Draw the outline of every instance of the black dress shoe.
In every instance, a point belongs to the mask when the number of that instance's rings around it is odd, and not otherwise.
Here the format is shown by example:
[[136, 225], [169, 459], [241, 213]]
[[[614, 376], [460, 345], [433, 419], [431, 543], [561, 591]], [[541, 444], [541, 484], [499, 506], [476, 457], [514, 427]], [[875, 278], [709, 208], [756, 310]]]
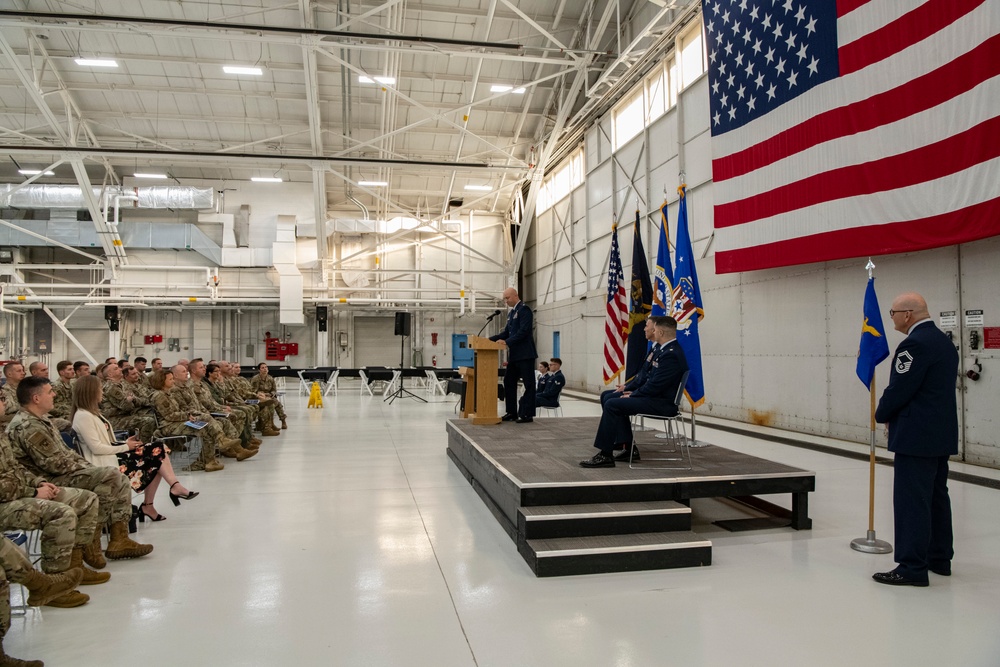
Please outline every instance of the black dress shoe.
[[615, 459], [611, 456], [600, 452], [590, 459], [579, 462], [579, 466], [586, 468], [615, 467]]
[[875, 573], [872, 578], [877, 582], [883, 584], [897, 586], [907, 586], [926, 587], [929, 585], [927, 581], [920, 581], [907, 578], [895, 571], [889, 571], [891, 572]]
[[518, 419], [517, 415], [511, 414], [506, 414], [502, 417], [502, 421], [515, 421]]
[[[626, 448], [618, 452], [614, 456], [614, 460], [621, 462], [630, 462], [630, 450]], [[641, 458], [638, 448], [633, 446], [634, 453], [631, 459], [633, 461], [639, 461]]]
[[519, 417], [516, 419], [516, 423], [529, 423], [533, 422], [533, 418], [531, 417]]

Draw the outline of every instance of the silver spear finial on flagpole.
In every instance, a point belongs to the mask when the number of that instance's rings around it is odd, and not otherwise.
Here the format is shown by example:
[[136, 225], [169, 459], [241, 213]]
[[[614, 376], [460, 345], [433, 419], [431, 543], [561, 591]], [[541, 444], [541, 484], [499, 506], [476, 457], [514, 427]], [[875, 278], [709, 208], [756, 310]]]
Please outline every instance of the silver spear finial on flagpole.
[[873, 271], [875, 266], [870, 257], [865, 267], [868, 272], [869, 279], [873, 278]]

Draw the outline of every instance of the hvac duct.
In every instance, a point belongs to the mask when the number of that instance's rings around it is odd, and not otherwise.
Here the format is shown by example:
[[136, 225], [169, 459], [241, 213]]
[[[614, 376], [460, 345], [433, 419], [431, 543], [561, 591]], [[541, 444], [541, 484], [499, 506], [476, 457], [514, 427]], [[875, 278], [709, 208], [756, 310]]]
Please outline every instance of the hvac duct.
[[[185, 186], [155, 186], [131, 188], [112, 186], [105, 189], [93, 188], [94, 197], [99, 199], [104, 195], [109, 197], [122, 196], [138, 197], [135, 207], [157, 209], [214, 209], [214, 191], [210, 188], [200, 188]], [[0, 201], [7, 207], [27, 209], [44, 209], [57, 208], [86, 209], [87, 205], [81, 187], [73, 185], [43, 185], [33, 184], [25, 186], [19, 186], [15, 184], [2, 184], [0, 188]]]

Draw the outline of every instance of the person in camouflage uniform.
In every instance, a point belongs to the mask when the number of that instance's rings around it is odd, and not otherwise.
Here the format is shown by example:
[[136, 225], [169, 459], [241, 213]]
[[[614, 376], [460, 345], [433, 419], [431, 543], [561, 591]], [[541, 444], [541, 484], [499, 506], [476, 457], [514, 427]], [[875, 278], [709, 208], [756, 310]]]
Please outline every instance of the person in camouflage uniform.
[[194, 381], [188, 377], [189, 373], [188, 368], [178, 364], [173, 367], [171, 373], [174, 378], [174, 396], [182, 410], [192, 415], [195, 419], [213, 424], [220, 427], [225, 438], [226, 442], [238, 444], [220, 444], [219, 451], [222, 455], [231, 458], [236, 458], [241, 461], [251, 457], [255, 452], [243, 448], [235, 424], [226, 418], [217, 419], [208, 412], [198, 399], [193, 387]]
[[86, 362], [82, 361], [76, 361], [73, 365], [75, 375], [77, 378], [81, 377], [85, 375], [90, 375], [91, 373], [90, 365]]
[[[273, 399], [275, 412], [280, 420], [282, 429], [287, 429], [287, 416], [281, 403], [277, 397], [278, 392], [276, 383], [274, 378], [269, 375], [269, 370], [266, 363], [262, 362], [258, 366], [258, 374], [248, 381], [251, 391], [265, 399]], [[235, 364], [235, 371], [238, 378], [241, 369], [240, 364]]]
[[140, 374], [135, 366], [127, 366], [123, 368], [123, 380], [126, 391], [131, 391], [134, 404], [143, 409], [148, 409], [152, 414], [152, 395], [153, 391], [149, 384], [145, 374]]
[[72, 407], [72, 391], [73, 381], [76, 377], [73, 367], [73, 361], [64, 360], [57, 363], [57, 370], [58, 378], [53, 384], [53, 388], [55, 392], [56, 396], [53, 409], [50, 415], [56, 417], [68, 420]]
[[[55, 484], [93, 491], [98, 497], [98, 522], [102, 525], [110, 521], [110, 540], [104, 555], [111, 559], [125, 559], [145, 556], [153, 550], [152, 545], [139, 544], [128, 537], [128, 523], [131, 517], [131, 489], [128, 479], [115, 467], [95, 467], [78, 454], [65, 446], [61, 436], [46, 416], [54, 400], [54, 393], [48, 380], [41, 378], [25, 378], [18, 387], [18, 396], [21, 408], [9, 425], [7, 431], [16, 459], [30, 472]], [[84, 554], [92, 566], [101, 567], [103, 560], [97, 558], [99, 545], [95, 553]]]
[[[81, 575], [83, 584], [96, 584], [105, 582], [110, 578], [110, 574], [94, 572], [82, 567], [84, 546], [90, 544], [97, 534], [98, 506], [97, 495], [87, 490], [56, 486], [25, 469], [16, 459], [6, 432], [0, 430], [0, 530], [41, 530], [41, 567], [45, 573], [56, 574], [73, 570]], [[55, 606], [73, 607], [86, 602], [77, 595], [64, 600], [61, 596], [48, 604]]]
[[[256, 449], [262, 441], [253, 437], [249, 419], [246, 412], [234, 409], [218, 402], [213, 394], [211, 386], [205, 380], [207, 368], [201, 359], [193, 359], [189, 366], [190, 376], [189, 385], [199, 405], [206, 411], [217, 414], [225, 413], [229, 416], [224, 420], [230, 422], [236, 435], [241, 441], [241, 445], [247, 449]], [[213, 363], [212, 368], [218, 368]]]
[[227, 372], [229, 366], [228, 362], [221, 361], [212, 365], [219, 368], [217, 375], [210, 379], [213, 393], [217, 401], [246, 414], [248, 422], [252, 424], [265, 435], [270, 435], [262, 429], [260, 417], [263, 409], [259, 404], [248, 404], [245, 399], [239, 392], [235, 384], [231, 382]]
[[184, 425], [192, 415], [181, 407], [177, 398], [183, 395], [174, 385], [174, 375], [157, 369], [150, 375], [150, 384], [154, 391], [152, 401], [160, 422], [159, 433], [168, 436], [177, 436], [202, 437], [203, 443], [199, 459], [191, 465], [191, 469], [212, 472], [224, 469], [224, 465], [216, 459], [215, 452], [217, 447], [222, 446], [228, 441], [219, 425], [211, 421], [200, 430]]
[[101, 404], [101, 412], [111, 423], [116, 430], [135, 431], [144, 442], [150, 442], [156, 429], [156, 421], [148, 405], [143, 406], [141, 398], [137, 399], [132, 387], [124, 382], [122, 370], [117, 364], [110, 364], [105, 369], [105, 381], [103, 385], [103, 398]]
[[[49, 575], [36, 571], [22, 549], [5, 537], [0, 537], [0, 667], [9, 667], [43, 665], [40, 661], [23, 661], [7, 656], [3, 649], [3, 640], [10, 627], [11, 616], [9, 582], [19, 583], [31, 593], [26, 601], [29, 606], [40, 606], [67, 595], [80, 584], [82, 573], [79, 569], [60, 574]], [[77, 593], [85, 602], [89, 600], [89, 596]]]
[[19, 409], [16, 394], [16, 388], [25, 376], [25, 371], [23, 366], [20, 362], [14, 361], [4, 365], [3, 372], [6, 382], [0, 390], [0, 394], [2, 394], [5, 408], [4, 414], [0, 416], [0, 424], [8, 424]]
[[258, 404], [249, 406], [257, 412], [257, 422], [256, 426], [264, 436], [273, 436], [280, 435], [280, 431], [275, 428], [273, 423], [274, 415], [274, 400], [264, 397], [263, 399], [252, 390], [248, 382], [244, 384], [238, 380], [232, 363], [223, 360], [219, 363], [224, 379], [222, 385], [228, 389], [230, 400], [246, 406], [246, 400], [257, 400]]
[[151, 392], [149, 381], [146, 371], [147, 361], [145, 357], [140, 356], [133, 359], [133, 367], [136, 371], [137, 375], [137, 382]]

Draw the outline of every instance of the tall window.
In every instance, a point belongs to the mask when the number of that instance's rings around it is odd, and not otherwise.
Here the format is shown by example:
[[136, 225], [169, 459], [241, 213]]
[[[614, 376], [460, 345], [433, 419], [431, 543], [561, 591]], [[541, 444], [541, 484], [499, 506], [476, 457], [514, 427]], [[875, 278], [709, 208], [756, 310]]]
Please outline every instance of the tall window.
[[644, 118], [644, 91], [642, 87], [618, 105], [613, 114], [613, 145], [615, 151], [642, 131], [645, 125]]
[[581, 147], [557, 166], [544, 180], [538, 196], [536, 208], [536, 213], [540, 213], [549, 209], [559, 201], [568, 196], [572, 190], [583, 184], [585, 172], [583, 151]]
[[681, 75], [681, 89], [685, 88], [706, 71], [706, 65], [705, 46], [702, 34], [702, 23], [698, 21], [681, 37], [680, 56], [682, 70]]

